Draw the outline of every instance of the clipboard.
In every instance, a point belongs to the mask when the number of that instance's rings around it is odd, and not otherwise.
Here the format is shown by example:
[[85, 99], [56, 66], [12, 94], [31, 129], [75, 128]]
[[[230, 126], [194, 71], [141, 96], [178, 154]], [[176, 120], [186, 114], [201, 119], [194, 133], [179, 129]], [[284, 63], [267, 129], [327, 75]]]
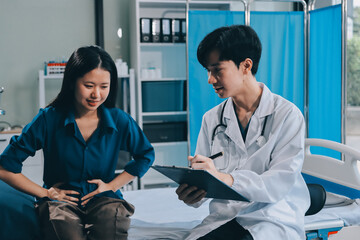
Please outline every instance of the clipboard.
[[185, 183], [191, 186], [196, 186], [200, 189], [204, 189], [207, 193], [206, 197], [211, 198], [231, 200], [235, 200], [249, 202], [249, 200], [244, 197], [239, 193], [235, 190], [216, 178], [208, 172], [204, 170], [193, 169], [185, 167], [167, 166], [163, 166], [155, 165], [151, 167], [179, 184]]

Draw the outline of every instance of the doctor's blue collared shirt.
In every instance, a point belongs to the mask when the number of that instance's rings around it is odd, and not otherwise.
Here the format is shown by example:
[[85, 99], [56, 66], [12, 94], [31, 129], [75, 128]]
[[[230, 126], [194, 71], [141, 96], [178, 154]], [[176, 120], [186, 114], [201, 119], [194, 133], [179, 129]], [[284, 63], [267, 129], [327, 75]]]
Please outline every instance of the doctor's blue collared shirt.
[[[101, 115], [99, 125], [87, 142], [85, 142], [76, 123], [73, 112], [65, 113], [61, 112], [53, 107], [41, 109], [37, 115], [23, 130], [20, 136], [13, 136], [10, 143], [0, 156], [0, 165], [11, 172], [20, 173], [22, 168], [22, 162], [29, 156], [33, 156], [37, 150], [43, 149], [44, 157], [44, 187], [49, 188], [55, 184], [60, 183], [64, 184], [62, 188], [71, 189], [79, 192], [81, 197], [95, 190], [97, 185], [86, 182], [92, 179], [100, 179], [104, 182], [109, 182], [113, 180], [115, 176], [115, 171], [118, 160], [119, 150], [129, 151], [133, 159], [125, 165], [124, 170], [134, 176], [142, 177], [150, 167], [154, 160], [154, 150], [147, 138], [134, 120], [127, 114], [119, 109], [101, 106], [99, 109]], [[122, 193], [118, 190], [115, 197], [122, 198]]]

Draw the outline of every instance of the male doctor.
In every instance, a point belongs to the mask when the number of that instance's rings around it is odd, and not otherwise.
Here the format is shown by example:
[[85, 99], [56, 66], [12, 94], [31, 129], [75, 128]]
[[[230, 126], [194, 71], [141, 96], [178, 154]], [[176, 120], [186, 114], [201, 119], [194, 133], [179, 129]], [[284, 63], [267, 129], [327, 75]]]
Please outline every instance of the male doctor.
[[[206, 170], [219, 179], [239, 192], [251, 202], [213, 199], [209, 205], [210, 213], [203, 222], [192, 230], [187, 239], [215, 240], [220, 239], [253, 240], [290, 240], [305, 239], [304, 224], [304, 216], [310, 204], [308, 189], [301, 175], [301, 171], [304, 158], [304, 147], [305, 129], [303, 115], [294, 104], [273, 93], [262, 83], [257, 82], [255, 76], [261, 56], [261, 43], [255, 31], [250, 27], [242, 25], [235, 25], [217, 29], [207, 35], [198, 46], [197, 55], [199, 62], [208, 70], [208, 83], [213, 85], [214, 90], [220, 98], [226, 99], [222, 103], [205, 113], [197, 142], [196, 155], [189, 158], [192, 168]], [[180, 200], [192, 206], [197, 207], [206, 200], [204, 191], [193, 186], [181, 184], [176, 191]], [[225, 152], [223, 156], [214, 160], [206, 157], [221, 151]]]

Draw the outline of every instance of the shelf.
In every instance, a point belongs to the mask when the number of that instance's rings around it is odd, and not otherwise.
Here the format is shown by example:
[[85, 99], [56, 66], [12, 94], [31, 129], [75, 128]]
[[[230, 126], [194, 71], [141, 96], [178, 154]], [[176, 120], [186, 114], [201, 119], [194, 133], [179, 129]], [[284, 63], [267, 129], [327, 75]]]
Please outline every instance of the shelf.
[[145, 112], [142, 113], [143, 121], [144, 124], [149, 123], [169, 122], [186, 122], [187, 120], [187, 113], [186, 111], [182, 111], [180, 112], [149, 112], [145, 113]]
[[229, 10], [232, 2], [234, 1], [229, 0], [231, 1], [208, 0], [191, 0], [189, 4], [190, 9], [205, 9], [224, 10]]
[[140, 7], [143, 8], [164, 8], [169, 7], [169, 4], [171, 7], [180, 8], [185, 8], [186, 4], [186, 0], [170, 0], [172, 1], [166, 0], [158, 0], [152, 1], [144, 0], [140, 0], [139, 3]]
[[[140, 7], [145, 8], [170, 8], [168, 7], [177, 8], [184, 8], [185, 11], [186, 4], [186, 0], [158, 0], [152, 1], [144, 0], [140, 0], [139, 3], [140, 3]], [[189, 3], [190, 8], [196, 8], [217, 9], [215, 10], [222, 9], [229, 9], [231, 2], [232, 1], [207, 0], [193, 0], [189, 1]]]
[[[65, 76], [62, 74], [53, 74], [49, 75], [43, 75], [44, 79], [61, 79]], [[119, 75], [118, 78], [128, 78], [130, 77], [129, 73], [128, 75]]]
[[186, 77], [178, 77], [174, 78], [150, 78], [152, 79], [148, 78], [140, 78], [140, 81], [144, 82], [159, 81], [186, 81]]
[[[54, 74], [46, 75], [43, 70], [39, 70], [39, 75], [41, 75], [46, 79], [56, 79], [63, 78], [64, 74]], [[126, 74], [128, 75], [119, 75], [118, 78], [129, 78], [130, 76], [130, 74]]]
[[166, 142], [152, 143], [153, 147], [157, 148], [162, 147], [170, 147], [181, 146], [179, 145], [183, 146], [187, 146], [187, 141], [180, 141], [176, 142]]
[[44, 79], [62, 79], [64, 75], [62, 74], [53, 74], [49, 75], [44, 75]]
[[180, 47], [185, 48], [186, 44], [184, 43], [167, 43], [161, 42], [159, 43], [140, 43], [140, 46], [143, 47]]
[[166, 112], [143, 112], [142, 115], [145, 116], [158, 116], [175, 115], [187, 115], [187, 111], [170, 111]]
[[[137, 73], [137, 104], [138, 108], [137, 117], [137, 122], [144, 132], [148, 137], [155, 149], [155, 160], [154, 164], [163, 165], [167, 165], [188, 166], [187, 157], [189, 153], [188, 144], [188, 119], [187, 104], [187, 67], [186, 42], [140, 42], [140, 18], [168, 18], [177, 19], [179, 18], [186, 19], [186, 0], [135, 0], [130, 2], [132, 10], [131, 19], [133, 26], [131, 29], [131, 41], [135, 43], [131, 49], [132, 57], [132, 64], [135, 68]], [[141, 186], [149, 185], [168, 184], [170, 179], [165, 178], [155, 171], [151, 169], [141, 180]], [[200, 1], [200, 3], [190, 3], [191, 10], [195, 6], [205, 10], [218, 9], [217, 4], [227, 9], [230, 7], [227, 0], [225, 4], [220, 1], [213, 1]]]
[[139, 47], [139, 55], [138, 70], [139, 74], [138, 76], [145, 80], [149, 80], [153, 81], [157, 78], [149, 78], [151, 73], [149, 71], [148, 75], [144, 75], [143, 71], [149, 68], [155, 68], [155, 70], [160, 70], [161, 74], [153, 74], [161, 77], [159, 79], [170, 80], [186, 80], [186, 51], [185, 44], [176, 44], [170, 43], [164, 44], [148, 43], [148, 45]]

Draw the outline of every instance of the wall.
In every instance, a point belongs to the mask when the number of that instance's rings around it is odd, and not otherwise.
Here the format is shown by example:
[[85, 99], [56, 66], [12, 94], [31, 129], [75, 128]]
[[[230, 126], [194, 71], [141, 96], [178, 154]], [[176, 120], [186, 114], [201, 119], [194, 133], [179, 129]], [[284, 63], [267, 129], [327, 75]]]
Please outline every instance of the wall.
[[38, 112], [38, 70], [43, 68], [44, 61], [53, 60], [57, 60], [63, 58], [67, 59], [74, 50], [81, 45], [94, 44], [95, 39], [94, 22], [94, 5], [93, 1], [85, 0], [76, 0], [78, 1], [66, 0], [59, 1], [53, 0], [39, 0], [35, 1], [19, 0], [1, 0], [0, 15], [0, 29], [1, 33], [0, 44], [0, 85], [6, 87], [1, 100], [1, 108], [6, 109], [6, 115], [0, 118], [2, 121], [6, 121], [12, 124], [24, 124], [30, 121], [34, 115]]
[[[117, 58], [122, 58], [125, 62], [130, 63], [130, 59], [129, 34], [130, 34], [129, 27], [129, 2], [133, 0], [104, 0], [104, 30], [105, 50], [111, 55], [114, 60]], [[117, 34], [118, 28], [122, 28], [123, 32], [123, 36], [120, 40]]]
[[[13, 125], [25, 125], [38, 113], [38, 70], [43, 68], [44, 61], [67, 59], [75, 49], [81, 46], [95, 44], [95, 19], [94, 0], [63, 0], [59, 1], [51, 0], [38, 0], [34, 1], [22, 0], [0, 0], [0, 29], [1, 33], [0, 42], [0, 85], [6, 88], [1, 97], [0, 108], [6, 110], [6, 116], [0, 116], [0, 121], [6, 121]], [[121, 57], [129, 63], [128, 15], [129, 0], [104, 0], [104, 31], [105, 49], [114, 59]], [[50, 96], [54, 96], [60, 91], [61, 81], [48, 81], [47, 89]], [[123, 27], [123, 40], [117, 37], [116, 32], [119, 27]]]

